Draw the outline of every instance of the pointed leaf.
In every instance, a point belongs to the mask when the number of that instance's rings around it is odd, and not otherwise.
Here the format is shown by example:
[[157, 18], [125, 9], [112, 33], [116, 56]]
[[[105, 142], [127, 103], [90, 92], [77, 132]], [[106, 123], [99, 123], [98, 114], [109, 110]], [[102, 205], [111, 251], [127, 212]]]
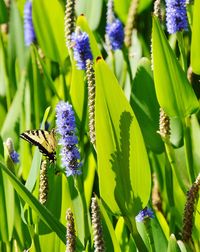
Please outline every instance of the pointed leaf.
[[160, 105], [168, 115], [172, 117], [174, 116], [182, 118], [195, 112], [199, 108], [199, 104], [191, 85], [188, 81], [186, 75], [182, 69], [164, 34], [157, 18], [153, 16], [152, 46], [153, 52], [153, 58], [154, 78], [157, 97]]
[[151, 183], [149, 164], [147, 155], [142, 135], [136, 118], [125, 96], [114, 75], [104, 61], [100, 57], [96, 64], [96, 109], [95, 113], [96, 117], [95, 121], [96, 125], [96, 141], [98, 165], [98, 170], [100, 185], [100, 190], [101, 196], [110, 209], [116, 214], [122, 213], [125, 215], [132, 216], [137, 214], [141, 209], [145, 207], [149, 199]]
[[155, 90], [151, 68], [149, 60], [145, 58], [142, 58], [139, 63], [138, 66], [132, 89], [130, 102], [133, 109], [135, 113], [142, 131], [145, 143], [148, 148], [155, 152], [160, 153], [162, 152], [164, 148], [162, 140], [160, 136], [157, 132], [159, 123], [159, 106], [156, 95]]
[[80, 3], [76, 5], [76, 10], [79, 16], [80, 15], [84, 13], [88, 21], [89, 25], [92, 30], [95, 30], [98, 26], [100, 22], [102, 11], [103, 4], [103, 0], [100, 0], [92, 1], [83, 0], [78, 2]]

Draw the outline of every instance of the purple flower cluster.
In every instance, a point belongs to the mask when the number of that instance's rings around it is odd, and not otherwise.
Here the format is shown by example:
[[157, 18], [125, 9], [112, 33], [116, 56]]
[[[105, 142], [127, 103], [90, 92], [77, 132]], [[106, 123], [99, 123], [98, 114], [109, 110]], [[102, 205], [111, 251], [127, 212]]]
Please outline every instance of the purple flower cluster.
[[79, 29], [77, 29], [72, 35], [71, 41], [72, 41], [74, 55], [75, 61], [76, 59], [78, 69], [83, 70], [87, 69], [86, 68], [86, 60], [90, 59], [91, 61], [93, 58], [90, 47], [89, 38], [88, 34], [85, 32], [83, 32]]
[[18, 163], [19, 163], [19, 155], [14, 149], [10, 154], [10, 156], [12, 160], [15, 164]]
[[152, 210], [149, 208], [146, 207], [141, 211], [139, 213], [135, 218], [137, 222], [141, 222], [149, 218], [154, 218], [154, 214]]
[[188, 23], [186, 9], [186, 0], [166, 0], [166, 18], [167, 30], [169, 34], [172, 34], [182, 30], [187, 30], [188, 26]]
[[36, 39], [35, 31], [34, 30], [32, 19], [32, 2], [29, 0], [28, 0], [25, 5], [24, 8], [24, 36], [25, 44], [26, 46], [30, 46]]
[[81, 165], [83, 165], [79, 162], [80, 158], [80, 154], [78, 149], [77, 148], [78, 139], [76, 135], [76, 130], [75, 117], [74, 112], [71, 105], [67, 102], [62, 101], [57, 104], [56, 109], [56, 120], [57, 130], [58, 132], [61, 136], [59, 143], [62, 147], [61, 152], [62, 159], [62, 163], [66, 168], [66, 176], [76, 175], [80, 175], [82, 173], [80, 169]]
[[116, 50], [121, 48], [123, 44], [124, 38], [124, 31], [123, 26], [120, 20], [118, 19], [113, 19], [115, 20], [111, 23], [107, 23], [106, 28], [106, 33], [108, 37], [110, 45], [112, 49], [112, 50]]

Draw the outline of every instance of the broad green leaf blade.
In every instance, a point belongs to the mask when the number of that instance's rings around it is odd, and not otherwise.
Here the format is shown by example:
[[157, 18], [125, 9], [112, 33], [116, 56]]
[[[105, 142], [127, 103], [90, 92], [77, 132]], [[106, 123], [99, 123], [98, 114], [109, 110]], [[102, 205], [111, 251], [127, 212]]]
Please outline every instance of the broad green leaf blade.
[[164, 150], [163, 142], [159, 134], [157, 133], [159, 125], [159, 105], [156, 96], [153, 80], [150, 62], [147, 58], [142, 58], [139, 63], [133, 85], [132, 89], [130, 102], [133, 109], [135, 113], [142, 131], [145, 143], [148, 148], [155, 152], [160, 153]]
[[79, 1], [79, 2], [76, 6], [76, 10], [78, 15], [84, 14], [86, 17], [88, 21], [89, 27], [90, 25], [91, 30], [95, 30], [98, 26], [100, 22], [102, 11], [103, 4], [103, 0], [99, 0], [93, 1], [81, 0], [83, 1]]
[[57, 220], [55, 218], [44, 206], [39, 203], [39, 202], [26, 188], [14, 175], [1, 161], [0, 163], [0, 167], [5, 173], [8, 177], [12, 184], [14, 188], [22, 199], [27, 203], [30, 205], [30, 206], [46, 224], [50, 228], [56, 233], [63, 242], [64, 243], [66, 243], [66, 228]]
[[122, 213], [127, 216], [132, 217], [137, 214], [140, 210], [146, 206], [149, 199], [151, 184], [151, 179], [148, 159], [142, 135], [136, 118], [125, 96], [114, 75], [104, 61], [100, 57], [96, 63], [96, 109], [95, 113], [96, 133], [96, 142], [98, 165], [98, 170], [101, 196], [113, 213], [118, 214]]
[[179, 63], [169, 44], [159, 23], [157, 17], [153, 17], [152, 43], [153, 55], [153, 60], [154, 76], [156, 92], [158, 100], [160, 105], [169, 116], [174, 117], [174, 116], [182, 118], [191, 114], [198, 110], [199, 104], [191, 85], [189, 83], [186, 76]]
[[67, 49], [65, 44], [64, 35], [64, 11], [61, 4], [57, 1], [51, 0], [47, 1], [33, 0], [33, 22], [37, 40], [38, 40], [39, 44], [46, 56], [55, 61], [62, 63], [67, 56]]
[[199, 13], [200, 7], [200, 2], [199, 0], [195, 0], [194, 4], [193, 15], [192, 33], [191, 53], [191, 63], [193, 72], [197, 74], [200, 74], [200, 65], [199, 61], [200, 57], [200, 49], [199, 45], [200, 37], [200, 17]]

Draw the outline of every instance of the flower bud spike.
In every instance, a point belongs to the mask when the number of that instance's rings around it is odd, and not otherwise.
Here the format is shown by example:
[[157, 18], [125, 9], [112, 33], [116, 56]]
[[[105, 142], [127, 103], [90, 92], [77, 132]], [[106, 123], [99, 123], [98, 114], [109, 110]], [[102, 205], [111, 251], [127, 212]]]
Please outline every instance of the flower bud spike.
[[71, 48], [72, 46], [71, 42], [72, 34], [75, 30], [75, 7], [76, 1], [74, 0], [67, 0], [66, 2], [65, 15], [64, 20], [65, 38], [67, 48]]
[[191, 239], [192, 235], [193, 222], [193, 218], [195, 211], [195, 206], [197, 202], [199, 193], [200, 185], [200, 173], [199, 173], [196, 180], [191, 187], [187, 194], [186, 204], [185, 205], [183, 217], [183, 224], [182, 237], [183, 241], [187, 242]]
[[45, 159], [46, 160], [42, 160], [41, 165], [40, 172], [40, 176], [39, 193], [39, 199], [40, 203], [44, 205], [46, 203], [48, 194], [48, 184], [47, 169], [48, 163], [47, 165], [47, 160]]
[[95, 123], [95, 75], [92, 61], [88, 59], [86, 62], [86, 73], [88, 85], [88, 100], [89, 118], [89, 130], [90, 140], [93, 145], [97, 144], [96, 143]]
[[103, 236], [103, 232], [101, 220], [100, 210], [95, 196], [94, 198], [93, 196], [91, 204], [92, 220], [92, 225], [93, 229], [94, 249], [95, 252], [104, 252], [105, 250], [105, 246]]
[[139, 0], [132, 0], [131, 4], [130, 4], [127, 20], [125, 28], [125, 37], [124, 41], [126, 46], [127, 47], [129, 48], [132, 44], [132, 33], [135, 26], [136, 20], [137, 11], [139, 3]]
[[74, 221], [73, 212], [72, 214], [71, 209], [68, 209], [66, 213], [66, 217], [67, 225], [66, 230], [67, 228], [66, 237], [66, 252], [75, 252], [76, 250], [76, 237]]

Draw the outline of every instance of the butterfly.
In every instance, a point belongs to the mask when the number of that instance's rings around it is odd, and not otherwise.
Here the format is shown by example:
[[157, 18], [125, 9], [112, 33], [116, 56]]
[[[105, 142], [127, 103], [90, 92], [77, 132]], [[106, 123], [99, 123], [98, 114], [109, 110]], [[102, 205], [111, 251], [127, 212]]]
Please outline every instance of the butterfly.
[[55, 162], [56, 158], [56, 146], [55, 129], [50, 130], [52, 131], [41, 130], [43, 129], [39, 129], [37, 130], [28, 130], [24, 132], [21, 134], [20, 135], [21, 138], [38, 147], [40, 152], [45, 156], [47, 156], [50, 162]]

